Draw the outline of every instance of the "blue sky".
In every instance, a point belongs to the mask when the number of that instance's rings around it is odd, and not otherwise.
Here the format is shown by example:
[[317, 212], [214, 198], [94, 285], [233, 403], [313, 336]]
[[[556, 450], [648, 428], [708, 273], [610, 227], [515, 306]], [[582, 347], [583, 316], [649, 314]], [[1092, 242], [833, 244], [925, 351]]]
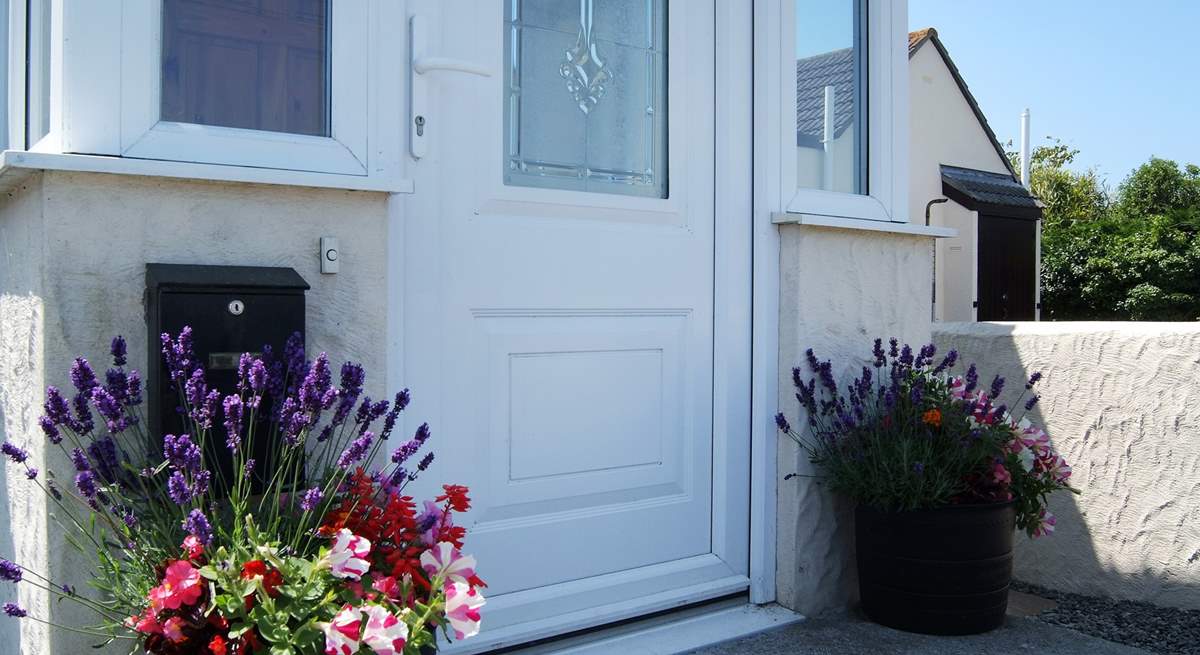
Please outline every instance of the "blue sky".
[[934, 26], [1001, 142], [1019, 142], [1019, 115], [1026, 106], [1032, 113], [1031, 133], [1034, 146], [1052, 134], [1080, 150], [1076, 168], [1094, 167], [1114, 187], [1135, 167], [1153, 156], [1200, 164], [1200, 2], [1193, 0], [1005, 0], [909, 0], [909, 23], [912, 30]]

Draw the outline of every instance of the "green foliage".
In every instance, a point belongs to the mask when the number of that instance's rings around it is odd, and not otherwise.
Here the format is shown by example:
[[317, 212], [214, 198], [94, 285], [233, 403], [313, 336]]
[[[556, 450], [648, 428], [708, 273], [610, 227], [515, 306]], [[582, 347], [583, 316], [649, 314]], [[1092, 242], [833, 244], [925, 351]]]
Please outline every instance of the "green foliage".
[[[1094, 171], [1079, 172], [1067, 169], [1079, 152], [1052, 138], [1050, 143], [1036, 148], [1031, 154], [1032, 191], [1045, 205], [1042, 241], [1042, 291], [1043, 317], [1053, 320], [1200, 320], [1200, 182], [1200, 166], [1153, 158], [1133, 171], [1120, 185], [1112, 198]], [[1015, 166], [1019, 166], [1019, 156], [1009, 152]]]

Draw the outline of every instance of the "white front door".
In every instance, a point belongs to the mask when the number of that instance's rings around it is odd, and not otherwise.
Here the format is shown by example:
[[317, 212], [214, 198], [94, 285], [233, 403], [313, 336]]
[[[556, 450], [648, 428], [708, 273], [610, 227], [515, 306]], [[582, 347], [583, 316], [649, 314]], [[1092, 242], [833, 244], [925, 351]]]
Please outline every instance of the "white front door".
[[[423, 141], [409, 162], [416, 190], [403, 206], [404, 279], [403, 380], [414, 389], [413, 419], [431, 421], [437, 458], [421, 491], [443, 481], [471, 486], [468, 546], [490, 588], [484, 631], [470, 652], [560, 633], [745, 589], [746, 549], [726, 545], [745, 541], [745, 497], [714, 483], [714, 383], [714, 201], [714, 0], [419, 0], [408, 5], [419, 22], [413, 42], [430, 65], [412, 81]], [[718, 471], [743, 464], [720, 460]]]

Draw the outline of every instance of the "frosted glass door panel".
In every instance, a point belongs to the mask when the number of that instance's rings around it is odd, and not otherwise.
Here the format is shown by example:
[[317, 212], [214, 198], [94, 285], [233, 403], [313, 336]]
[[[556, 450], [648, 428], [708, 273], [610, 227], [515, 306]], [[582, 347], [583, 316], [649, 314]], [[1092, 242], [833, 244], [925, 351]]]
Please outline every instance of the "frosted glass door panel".
[[506, 29], [505, 184], [665, 198], [668, 194], [666, 107], [667, 89], [666, 0], [507, 0]]

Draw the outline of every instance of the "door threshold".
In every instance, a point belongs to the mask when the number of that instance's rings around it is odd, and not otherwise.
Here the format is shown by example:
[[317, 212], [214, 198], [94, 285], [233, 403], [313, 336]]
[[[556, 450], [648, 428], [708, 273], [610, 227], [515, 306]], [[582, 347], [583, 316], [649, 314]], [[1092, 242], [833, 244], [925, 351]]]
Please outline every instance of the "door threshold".
[[626, 655], [674, 655], [784, 627], [804, 620], [803, 616], [776, 604], [752, 605], [745, 594], [671, 611], [529, 645], [492, 651], [487, 655], [610, 655], [617, 652]]

